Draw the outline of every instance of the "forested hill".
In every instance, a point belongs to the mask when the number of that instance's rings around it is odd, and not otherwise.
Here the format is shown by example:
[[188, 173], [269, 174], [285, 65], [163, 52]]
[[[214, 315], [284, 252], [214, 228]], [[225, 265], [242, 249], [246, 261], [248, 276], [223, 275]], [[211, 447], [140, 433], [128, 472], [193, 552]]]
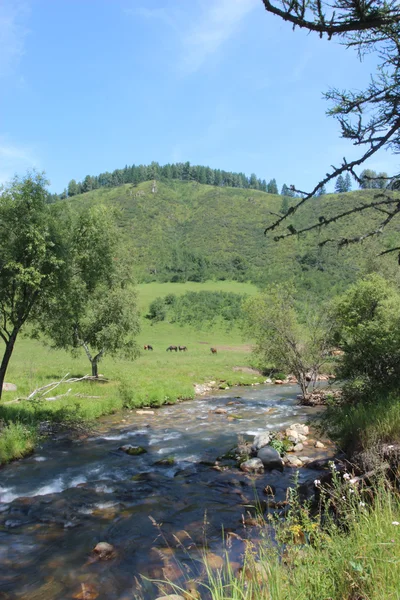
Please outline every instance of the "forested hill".
[[[122, 239], [131, 253], [135, 263], [138, 281], [201, 281], [212, 278], [223, 279], [247, 280], [261, 285], [294, 278], [299, 288], [310, 289], [318, 294], [334, 293], [367, 271], [397, 269], [394, 258], [377, 258], [378, 251], [393, 245], [400, 246], [399, 224], [393, 226], [381, 237], [338, 252], [336, 246], [330, 245], [318, 251], [316, 234], [301, 239], [293, 238], [277, 243], [263, 233], [265, 226], [274, 218], [268, 213], [280, 211], [282, 204], [294, 201], [275, 194], [270, 194], [257, 190], [214, 186], [178, 180], [169, 180], [162, 182], [147, 181], [137, 185], [128, 184], [113, 188], [101, 188], [63, 200], [79, 208], [100, 203], [118, 208]], [[323, 214], [327, 219], [332, 212], [372, 197], [374, 190], [361, 190], [356, 192], [326, 195], [314, 199], [297, 217], [296, 228], [306, 225], [316, 215]], [[379, 212], [367, 217], [357, 212], [347, 224], [336, 224], [322, 235], [331, 237], [352, 236], [379, 221]]]

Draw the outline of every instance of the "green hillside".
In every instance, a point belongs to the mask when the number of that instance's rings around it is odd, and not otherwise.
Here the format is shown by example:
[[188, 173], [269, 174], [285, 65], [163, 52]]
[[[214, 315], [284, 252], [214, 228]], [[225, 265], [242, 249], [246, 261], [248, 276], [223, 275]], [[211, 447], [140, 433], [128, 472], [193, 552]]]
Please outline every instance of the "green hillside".
[[[64, 200], [78, 207], [101, 203], [117, 208], [122, 237], [133, 256], [138, 282], [164, 282], [205, 281], [211, 279], [226, 279], [251, 282], [264, 286], [271, 282], [295, 277], [297, 287], [321, 294], [337, 292], [364, 272], [371, 270], [391, 269], [394, 258], [376, 259], [378, 252], [391, 244], [400, 245], [399, 225], [393, 225], [381, 238], [367, 241], [361, 246], [356, 245], [339, 253], [333, 243], [322, 250], [317, 250], [318, 234], [277, 243], [263, 233], [265, 226], [274, 218], [269, 212], [280, 212], [282, 196], [249, 189], [218, 187], [185, 181], [167, 180], [158, 183], [154, 192], [153, 182], [144, 182], [136, 186], [128, 184], [112, 188], [102, 188]], [[332, 212], [372, 198], [374, 190], [361, 190], [344, 194], [331, 194], [314, 199], [296, 216], [295, 227], [304, 226], [321, 213], [327, 218]], [[351, 236], [380, 221], [382, 214], [375, 212], [369, 215], [355, 214], [347, 224], [337, 224], [319, 235], [332, 237]]]

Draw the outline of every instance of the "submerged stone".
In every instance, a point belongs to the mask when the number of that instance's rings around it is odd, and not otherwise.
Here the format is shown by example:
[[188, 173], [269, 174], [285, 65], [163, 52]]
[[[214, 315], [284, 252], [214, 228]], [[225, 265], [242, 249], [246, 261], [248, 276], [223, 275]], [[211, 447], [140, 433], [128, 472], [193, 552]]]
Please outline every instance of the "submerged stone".
[[140, 446], [124, 445], [118, 449], [130, 455], [140, 455], [146, 453], [147, 451], [146, 449]]
[[156, 461], [155, 465], [164, 466], [172, 466], [175, 464], [175, 460], [174, 457], [170, 456], [171, 457], [166, 457]]

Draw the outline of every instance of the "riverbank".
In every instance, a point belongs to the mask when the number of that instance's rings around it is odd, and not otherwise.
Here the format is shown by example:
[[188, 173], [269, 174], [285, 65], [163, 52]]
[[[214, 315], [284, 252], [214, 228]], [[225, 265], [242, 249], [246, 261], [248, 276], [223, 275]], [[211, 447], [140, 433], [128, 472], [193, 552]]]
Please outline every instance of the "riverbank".
[[[72, 384], [61, 384], [41, 401], [24, 400], [17, 402], [18, 398], [27, 397], [32, 391], [53, 381], [58, 381], [68, 373], [70, 377], [82, 377], [87, 373], [89, 364], [84, 356], [72, 357], [65, 352], [49, 349], [35, 340], [23, 339], [18, 341], [7, 379], [16, 385], [16, 391], [4, 391], [0, 406], [0, 420], [4, 425], [0, 438], [0, 463], [4, 463], [30, 452], [35, 443], [37, 426], [43, 422], [67, 425], [76, 422], [92, 422], [100, 417], [116, 413], [126, 408], [156, 407], [182, 400], [194, 398], [201, 389], [229, 388], [235, 385], [248, 385], [261, 383], [266, 379], [248, 366], [251, 346], [242, 342], [239, 333], [218, 331], [209, 340], [210, 332], [196, 332], [189, 328], [179, 328], [175, 326], [173, 336], [170, 327], [167, 323], [163, 328], [157, 331], [158, 342], [154, 342], [156, 335], [151, 339], [154, 351], [144, 351], [136, 361], [115, 361], [106, 357], [101, 364], [101, 370], [108, 380], [102, 383], [82, 380]], [[186, 352], [166, 352], [167, 340], [177, 340], [177, 330], [188, 348]], [[215, 355], [210, 352], [211, 343], [218, 349]], [[57, 397], [49, 401], [47, 397]]]
[[[113, 600], [132, 595], [136, 577], [162, 578], [166, 572], [172, 578], [179, 576], [175, 560], [188, 563], [197, 577], [206, 535], [208, 553], [222, 557], [221, 528], [245, 537], [252, 525], [243, 521], [257, 497], [266, 498], [263, 490], [268, 483], [275, 488], [277, 500], [284, 502], [288, 486], [292, 485], [295, 469], [289, 467], [255, 477], [236, 467], [220, 470], [214, 469], [215, 461], [237, 444], [239, 436], [252, 441], [255, 434], [266, 429], [278, 431], [313, 418], [319, 409], [299, 406], [294, 397], [296, 389], [292, 386], [263, 385], [218, 391], [211, 395], [161, 408], [151, 413], [138, 414], [135, 409], [100, 419], [93, 434], [85, 439], [72, 441], [65, 439], [41, 444], [39, 451], [25, 460], [5, 466], [1, 471], [0, 547], [3, 540], [7, 547], [7, 569], [3, 570], [2, 590], [29, 599], [39, 595], [44, 600], [64, 600], [82, 592], [81, 584], [94, 586], [100, 600]], [[117, 556], [105, 566], [102, 561], [88, 562], [92, 550], [100, 542], [107, 542], [116, 548]], [[305, 468], [299, 470], [301, 482], [311, 484], [320, 472]], [[142, 447], [147, 451], [139, 455], [129, 455], [118, 449], [128, 444]], [[187, 552], [194, 540], [197, 547], [192, 549], [189, 563]], [[173, 555], [168, 554], [167, 545], [173, 545]], [[146, 597], [154, 600], [154, 588]], [[162, 522], [162, 536], [157, 527]]]

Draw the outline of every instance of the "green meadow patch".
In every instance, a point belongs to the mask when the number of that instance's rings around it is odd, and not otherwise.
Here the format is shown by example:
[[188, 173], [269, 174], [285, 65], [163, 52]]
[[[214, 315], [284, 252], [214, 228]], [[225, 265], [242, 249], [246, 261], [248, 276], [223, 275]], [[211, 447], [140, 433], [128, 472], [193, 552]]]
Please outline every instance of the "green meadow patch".
[[[99, 371], [109, 380], [105, 383], [85, 381], [69, 384], [61, 384], [46, 396], [64, 396], [55, 400], [11, 402], [16, 399], [26, 397], [34, 390], [53, 381], [60, 381], [64, 376], [81, 377], [90, 373], [90, 364], [83, 351], [76, 358], [63, 350], [55, 350], [27, 337], [18, 338], [6, 378], [17, 385], [17, 392], [4, 392], [0, 407], [0, 419], [7, 424], [19, 424], [25, 427], [31, 427], [42, 421], [61, 423], [78, 418], [84, 420], [93, 421], [101, 416], [117, 412], [124, 408], [155, 407], [194, 397], [194, 385], [214, 381], [216, 387], [227, 387], [261, 382], [263, 378], [251, 373], [233, 369], [250, 366], [251, 341], [243, 339], [241, 331], [235, 327], [228, 332], [220, 324], [202, 328], [166, 322], [152, 324], [145, 316], [152, 301], [157, 297], [171, 294], [182, 295], [189, 291], [210, 290], [252, 295], [258, 291], [254, 285], [223, 281], [217, 282], [176, 284], [168, 283], [142, 284], [138, 286], [139, 301], [142, 315], [141, 324], [142, 328], [138, 341], [142, 349], [140, 357], [133, 361], [112, 359], [106, 356], [99, 364]], [[188, 347], [186, 352], [166, 351], [170, 345]], [[144, 351], [144, 346], [150, 344], [154, 351]], [[211, 354], [210, 347], [218, 349], [216, 354]], [[12, 450], [7, 450], [7, 456], [12, 458]], [[16, 445], [15, 456], [21, 455]], [[1, 458], [2, 462], [11, 458]]]

